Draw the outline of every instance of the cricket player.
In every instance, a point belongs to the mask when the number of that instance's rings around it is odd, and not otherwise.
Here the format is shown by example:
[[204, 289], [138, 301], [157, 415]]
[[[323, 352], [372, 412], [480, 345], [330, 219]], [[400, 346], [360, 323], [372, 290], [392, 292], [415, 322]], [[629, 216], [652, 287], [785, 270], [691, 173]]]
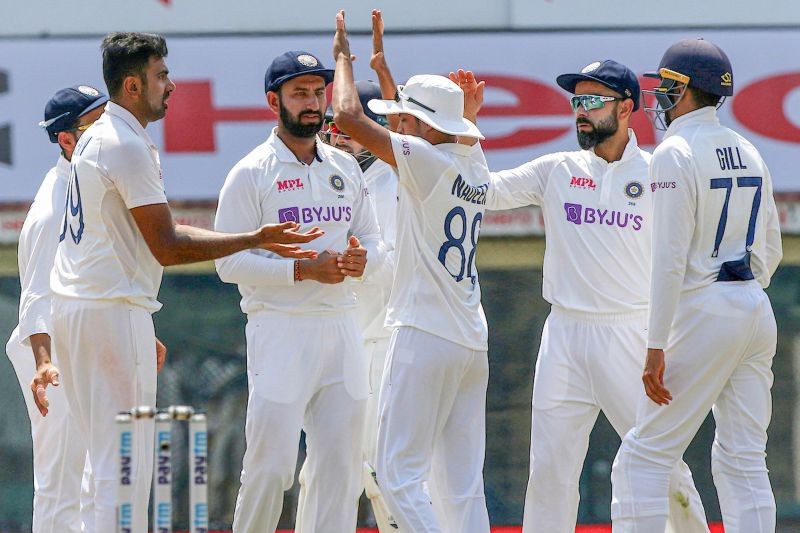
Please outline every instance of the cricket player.
[[[41, 127], [45, 129], [51, 142], [58, 145], [61, 152], [56, 165], [47, 173], [28, 212], [19, 239], [18, 258], [21, 286], [19, 322], [6, 346], [6, 351], [18, 377], [30, 418], [33, 447], [34, 492], [32, 533], [81, 532], [82, 513], [92, 514], [90, 502], [81, 509], [81, 483], [86, 455], [86, 446], [69, 410], [63, 389], [59, 385], [59, 376], [52, 345], [50, 272], [56, 252], [70, 169], [70, 161], [78, 139], [101, 116], [108, 97], [88, 84], [58, 90], [46, 105]], [[49, 385], [56, 387], [46, 392]]]
[[[333, 93], [335, 124], [379, 158], [397, 168], [399, 180], [395, 252], [396, 270], [385, 324], [393, 328], [379, 402], [379, 420], [376, 470], [378, 483], [401, 532], [489, 532], [482, 473], [485, 447], [485, 406], [488, 377], [487, 328], [480, 301], [480, 289], [474, 256], [490, 176], [480, 148], [456, 144], [456, 136], [483, 138], [477, 127], [463, 118], [464, 93], [446, 77], [431, 75], [412, 76], [406, 85], [397, 87], [395, 100], [372, 100], [367, 104], [374, 113], [400, 115], [396, 134], [374, 123], [363, 113], [353, 79], [351, 55], [342, 10], [338, 15], [333, 51], [337, 62]], [[423, 489], [428, 480], [431, 498]]]
[[[374, 475], [376, 452], [378, 416], [378, 399], [391, 330], [384, 326], [387, 306], [394, 274], [394, 248], [396, 228], [397, 186], [397, 176], [391, 166], [376, 157], [363, 146], [338, 129], [333, 118], [333, 111], [330, 107], [326, 117], [327, 124], [322, 133], [322, 137], [325, 142], [353, 155], [358, 162], [375, 209], [386, 254], [386, 262], [370, 276], [353, 285], [357, 300], [356, 316], [364, 338], [364, 348], [368, 358], [370, 391], [367, 403], [363, 445], [363, 479], [366, 495], [370, 500], [377, 525], [381, 533], [387, 533], [393, 529], [394, 520], [387, 509]], [[383, 127], [389, 127], [386, 117], [374, 113], [366, 106], [369, 100], [381, 98], [381, 87], [373, 81], [365, 80], [356, 82], [356, 89], [365, 115]]]
[[[525, 502], [523, 529], [524, 533], [574, 533], [579, 501], [579, 480], [592, 428], [601, 409], [621, 437], [633, 426], [645, 343], [651, 230], [651, 194], [648, 175], [649, 154], [638, 147], [635, 134], [628, 126], [633, 112], [639, 108], [640, 91], [637, 77], [629, 68], [613, 60], [594, 61], [577, 73], [563, 74], [555, 80], [571, 97], [580, 151], [547, 154], [515, 169], [494, 173], [487, 197], [488, 209], [505, 209], [533, 204], [541, 206], [545, 221], [546, 245], [543, 272], [543, 296], [551, 305], [551, 312], [545, 323], [534, 376], [529, 479]], [[686, 464], [676, 462], [670, 476], [670, 517], [673, 532], [708, 532], [704, 510]], [[471, 73], [450, 74], [462, 86], [476, 85]], [[476, 118], [478, 110], [470, 109], [467, 118]], [[482, 103], [482, 96], [468, 101]]]
[[[208, 260], [249, 248], [266, 248], [292, 255], [315, 255], [285, 243], [309, 241], [320, 233], [298, 234], [296, 224], [268, 225], [247, 233], [222, 234], [174, 223], [165, 195], [157, 149], [145, 129], [148, 124], [164, 117], [174, 87], [166, 65], [167, 47], [163, 38], [154, 34], [114, 33], [102, 40], [103, 74], [110, 97], [104, 114], [79, 140], [73, 155], [51, 281], [53, 296], [53, 339], [69, 407], [86, 442], [94, 480], [95, 531], [106, 533], [115, 530], [118, 447], [116, 441], [115, 414], [138, 405], [156, 405], [156, 341], [151, 314], [161, 307], [156, 298], [165, 265]], [[133, 531], [139, 533], [147, 530], [147, 511], [153, 460], [153, 422], [135, 424], [133, 438], [132, 490], [134, 494]]]
[[360, 167], [353, 157], [322, 142], [318, 136], [326, 107], [326, 87], [335, 73], [307, 51], [290, 51], [275, 57], [264, 76], [267, 104], [278, 116], [278, 124], [266, 140], [232, 168], [221, 191], [215, 226], [220, 231], [249, 231], [264, 224], [296, 221], [304, 228], [321, 227], [326, 234], [313, 243], [319, 257], [311, 260], [286, 260], [267, 253], [242, 252], [216, 262], [221, 280], [239, 285], [242, 309], [247, 315], [248, 404], [245, 433], [247, 441], [233, 523], [235, 533], [274, 531], [281, 515], [284, 493], [293, 483], [301, 428], [306, 434], [307, 457], [301, 471], [302, 491], [295, 530], [304, 533], [337, 533], [355, 530], [358, 502], [362, 489], [362, 434], [369, 388], [368, 363], [355, 313], [356, 301], [351, 278], [363, 276], [368, 280], [381, 265], [385, 254], [373, 205]]
[[635, 427], [626, 434], [612, 468], [612, 529], [618, 533], [662, 531], [668, 516], [668, 476], [711, 409], [717, 425], [711, 455], [713, 473], [726, 533], [763, 533], [776, 531], [776, 508], [766, 466], [767, 429], [771, 415], [772, 360], [776, 349], [776, 323], [766, 289], [783, 253], [770, 173], [756, 148], [742, 136], [721, 124], [715, 110], [734, 90], [732, 65], [722, 49], [703, 39], [685, 39], [674, 44], [665, 53], [655, 74], [662, 82], [653, 92], [658, 105], [653, 110], [667, 127], [664, 139], [653, 154], [650, 185], [654, 204], [650, 299], [646, 360], [642, 377], [646, 394], [639, 398]]

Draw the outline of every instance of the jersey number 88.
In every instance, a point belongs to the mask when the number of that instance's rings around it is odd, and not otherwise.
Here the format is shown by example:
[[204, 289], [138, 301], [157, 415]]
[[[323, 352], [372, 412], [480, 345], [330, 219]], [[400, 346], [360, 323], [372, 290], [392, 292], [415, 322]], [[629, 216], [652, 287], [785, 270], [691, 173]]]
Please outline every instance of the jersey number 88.
[[[483, 214], [479, 211], [472, 220], [470, 234], [470, 241], [471, 247], [468, 255], [464, 247], [468, 226], [466, 213], [463, 207], [457, 205], [446, 215], [444, 223], [444, 233], [448, 240], [441, 245], [438, 255], [439, 260], [456, 282], [462, 281], [465, 276], [471, 280], [472, 284], [476, 283], [477, 276], [473, 274], [475, 252]], [[446, 261], [448, 251], [452, 248], [456, 248], [460, 258], [460, 265], [458, 273], [452, 272], [448, 267]], [[463, 230], [458, 237], [453, 236], [452, 224], [455, 217], [460, 218]]]

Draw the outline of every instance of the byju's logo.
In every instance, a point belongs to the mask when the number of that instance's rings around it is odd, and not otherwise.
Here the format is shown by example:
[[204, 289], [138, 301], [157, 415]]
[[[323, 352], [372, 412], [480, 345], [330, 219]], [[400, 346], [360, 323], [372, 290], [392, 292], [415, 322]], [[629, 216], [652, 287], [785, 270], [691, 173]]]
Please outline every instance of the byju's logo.
[[621, 228], [630, 227], [635, 231], [639, 231], [642, 227], [643, 217], [639, 215], [612, 210], [587, 207], [580, 204], [566, 203], [564, 205], [567, 221], [577, 225], [586, 224], [613, 226]]
[[579, 225], [581, 224], [582, 212], [582, 205], [578, 204], [566, 203], [565, 202], [564, 207], [566, 211], [567, 221]]
[[300, 215], [298, 207], [292, 207], [288, 208], [279, 209], [278, 214], [280, 223], [289, 222], [293, 222], [300, 223]]
[[312, 207], [293, 207], [278, 209], [279, 222], [292, 222], [308, 224], [311, 223], [332, 222], [337, 222], [341, 221], [348, 222], [351, 220], [351, 206], [316, 206]]
[[657, 189], [672, 189], [676, 188], [676, 181], [663, 181], [659, 182], [651, 182], [651, 191], [655, 193]]

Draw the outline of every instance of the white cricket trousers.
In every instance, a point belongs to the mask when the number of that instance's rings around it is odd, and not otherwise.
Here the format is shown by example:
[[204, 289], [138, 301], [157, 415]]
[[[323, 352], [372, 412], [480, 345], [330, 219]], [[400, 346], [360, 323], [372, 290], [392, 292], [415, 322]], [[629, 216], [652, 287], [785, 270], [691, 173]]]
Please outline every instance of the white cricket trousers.
[[646, 533], [662, 529], [666, 520], [668, 492], [667, 475], [690, 443], [711, 409], [715, 418], [716, 429], [711, 456], [713, 477], [718, 494], [726, 533], [773, 533], [776, 526], [776, 508], [766, 465], [767, 429], [771, 416], [772, 361], [776, 350], [777, 328], [769, 299], [756, 281], [743, 282], [720, 282], [682, 295], [665, 352], [664, 384], [674, 399], [666, 406], [659, 406], [646, 397], [642, 388], [638, 405], [636, 425], [624, 438], [612, 468], [612, 518], [614, 533]]
[[361, 481], [362, 448], [361, 444], [368, 389], [368, 369], [361, 334], [351, 314], [338, 311], [335, 315], [293, 315], [262, 313], [249, 315], [246, 328], [249, 393], [245, 432], [247, 446], [243, 461], [241, 484], [234, 513], [233, 528], [234, 533], [262, 533], [275, 531], [282, 511], [284, 492], [292, 486], [296, 464], [301, 429], [306, 432], [306, 458], [301, 471], [301, 492], [295, 529], [296, 533], [341, 533], [355, 530], [359, 497], [363, 489]]
[[[30, 421], [33, 450], [34, 493], [33, 504], [32, 533], [80, 533], [83, 514], [93, 513], [93, 505], [81, 494], [82, 478], [86, 456], [86, 445], [69, 409], [64, 391], [64, 385], [46, 387], [49, 404], [47, 417], [42, 417], [33, 399], [30, 384], [36, 370], [35, 360], [31, 348], [18, 343], [18, 331], [15, 330], [7, 346], [7, 353], [16, 373], [22, 391]], [[59, 361], [51, 345], [53, 363], [58, 367]], [[89, 523], [94, 520], [86, 518]]]
[[[65, 394], [80, 432], [85, 436], [94, 483], [94, 532], [105, 533], [116, 531], [117, 475], [119, 460], [115, 417], [117, 413], [141, 405], [156, 406], [156, 364], [155, 335], [151, 314], [145, 309], [120, 300], [88, 300], [53, 297], [54, 339]], [[133, 442], [132, 487], [134, 492], [133, 533], [146, 533], [153, 458], [153, 424], [152, 420], [133, 423]]]
[[[486, 351], [476, 351], [413, 327], [399, 327], [392, 334], [379, 401], [379, 420], [376, 474], [379, 485], [389, 508], [397, 522], [400, 531], [418, 533], [489, 533], [489, 522], [484, 492], [483, 467], [485, 452], [485, 412], [488, 377], [488, 359]], [[430, 491], [430, 499], [423, 486], [427, 481]]]
[[389, 338], [381, 338], [365, 342], [365, 350], [369, 363], [369, 374], [370, 392], [368, 397], [364, 429], [363, 452], [364, 460], [374, 468], [376, 463], [376, 457], [378, 422], [378, 414], [379, 396], [389, 345]]
[[[619, 436], [624, 436], [634, 424], [636, 403], [642, 390], [641, 376], [646, 350], [646, 312], [607, 314], [577, 312], [553, 306], [545, 323], [535, 370], [532, 401], [530, 472], [525, 502], [523, 525], [523, 533], [574, 533], [579, 503], [579, 480], [587, 450], [591, 431], [601, 409]], [[704, 509], [688, 468], [678, 455], [675, 463], [667, 472], [669, 481], [671, 526], [676, 533], [708, 532]], [[648, 533], [664, 533], [665, 526]]]

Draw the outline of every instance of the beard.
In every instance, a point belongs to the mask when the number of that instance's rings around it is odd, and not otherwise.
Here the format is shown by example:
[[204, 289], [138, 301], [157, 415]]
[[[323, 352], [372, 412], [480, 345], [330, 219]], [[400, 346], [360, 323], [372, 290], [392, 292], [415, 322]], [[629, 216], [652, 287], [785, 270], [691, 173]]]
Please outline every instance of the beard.
[[[294, 136], [302, 138], [308, 138], [316, 136], [323, 126], [322, 113], [318, 111], [304, 111], [299, 114], [296, 120], [290, 115], [285, 106], [281, 103], [279, 113], [281, 122], [287, 131]], [[305, 116], [316, 116], [320, 120], [316, 123], [303, 123], [301, 119]]]
[[603, 142], [614, 135], [618, 130], [618, 122], [616, 114], [611, 114], [608, 118], [599, 121], [595, 124], [586, 118], [582, 117], [576, 119], [576, 126], [580, 124], [588, 124], [594, 127], [591, 131], [585, 131], [577, 130], [577, 136], [579, 145], [582, 149], [586, 150], [590, 149]]
[[156, 105], [150, 104], [150, 114], [152, 121], [159, 120], [165, 117], [166, 113], [166, 109], [165, 105], [168, 95], [165, 94], [160, 103]]

